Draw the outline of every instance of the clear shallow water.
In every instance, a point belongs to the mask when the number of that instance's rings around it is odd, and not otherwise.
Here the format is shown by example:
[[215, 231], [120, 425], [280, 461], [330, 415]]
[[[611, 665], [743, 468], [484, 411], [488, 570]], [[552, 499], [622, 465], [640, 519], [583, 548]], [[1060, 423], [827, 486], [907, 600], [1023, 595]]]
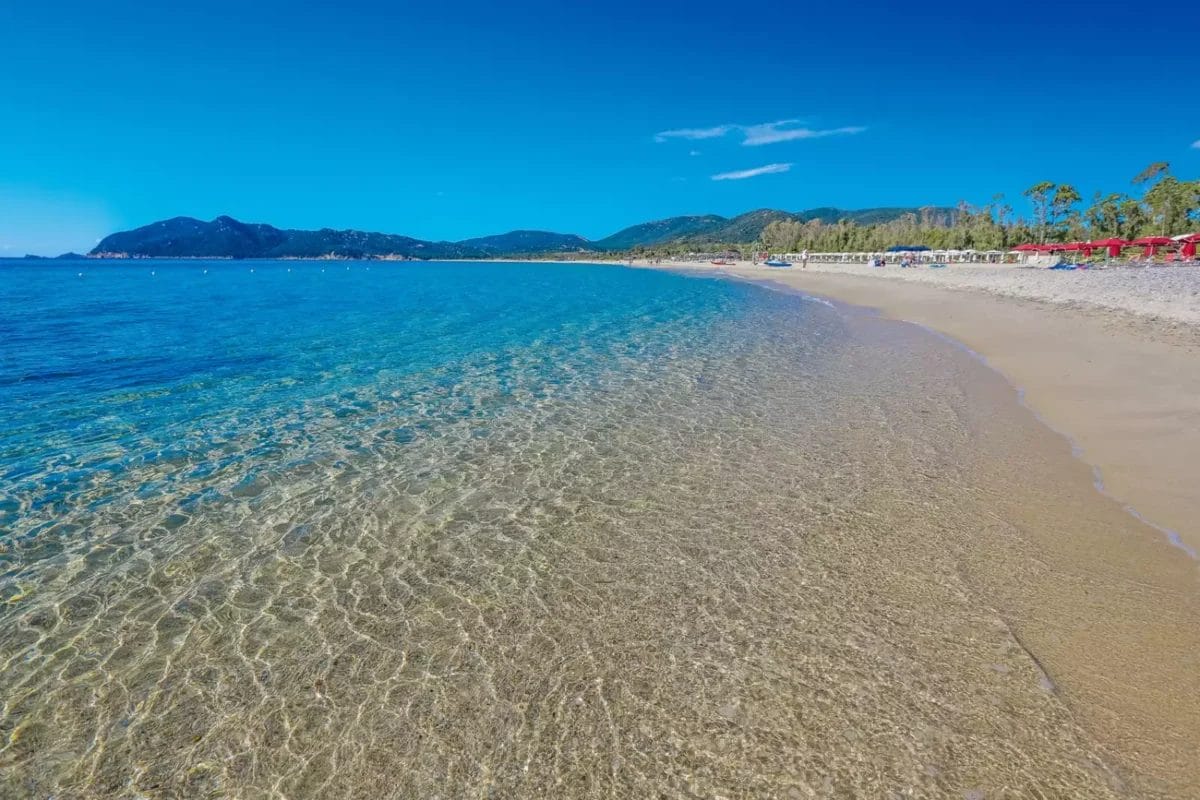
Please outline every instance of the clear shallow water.
[[446, 426], [479, 427], [567, 392], [585, 392], [615, 378], [627, 364], [650, 369], [735, 307], [751, 289], [694, 285], [666, 275], [571, 267], [556, 273], [535, 267], [260, 264], [214, 263], [90, 268], [78, 279], [75, 267], [4, 271], [0, 335], [6, 342], [0, 383], [9, 410], [0, 452], [1, 477], [10, 485], [3, 522], [55, 517], [73, 506], [110, 503], [118, 493], [101, 487], [109, 481], [138, 481], [141, 494], [151, 495], [169, 480], [198, 504], [222, 476], [241, 475], [232, 496], [255, 492], [257, 468], [287, 455], [342, 456], [371, 443], [404, 445], [424, 436], [446, 434]]
[[870, 796], [1030, 790], [1108, 795], [1118, 783], [1005, 622], [970, 593], [959, 558], [984, 515], [969, 477], [977, 464], [977, 419], [998, 417], [965, 389], [961, 356], [926, 338], [860, 330], [829, 306], [744, 284], [590, 266], [156, 262], [119, 264], [0, 268], [0, 626], [0, 786], [15, 796], [191, 797], [200, 796]]

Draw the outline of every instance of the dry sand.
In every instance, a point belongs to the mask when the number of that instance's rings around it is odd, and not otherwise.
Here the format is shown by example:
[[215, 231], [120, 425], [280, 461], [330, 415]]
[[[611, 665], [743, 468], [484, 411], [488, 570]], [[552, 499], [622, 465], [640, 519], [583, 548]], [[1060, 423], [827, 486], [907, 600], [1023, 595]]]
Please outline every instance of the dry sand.
[[895, 281], [961, 289], [969, 289], [1012, 298], [1031, 300], [1063, 306], [1102, 309], [1153, 318], [1168, 327], [1174, 324], [1200, 325], [1200, 267], [1123, 268], [1067, 271], [1027, 268], [1011, 265], [954, 265], [940, 269], [921, 267], [905, 269], [893, 265], [875, 269], [864, 264], [811, 263], [804, 271], [829, 274], [880, 277]]
[[953, 266], [942, 269], [810, 264], [808, 268], [771, 269], [743, 263], [731, 268], [680, 262], [675, 268], [718, 270], [732, 276], [778, 284], [846, 303], [873, 308], [891, 318], [912, 322], [953, 338], [981, 356], [1022, 392], [1025, 403], [1049, 426], [1073, 441], [1081, 459], [1096, 469], [1103, 490], [1160, 529], [1164, 535], [1195, 557], [1200, 549], [1200, 271], [1190, 267], [1085, 271], [1051, 271], [998, 266]]

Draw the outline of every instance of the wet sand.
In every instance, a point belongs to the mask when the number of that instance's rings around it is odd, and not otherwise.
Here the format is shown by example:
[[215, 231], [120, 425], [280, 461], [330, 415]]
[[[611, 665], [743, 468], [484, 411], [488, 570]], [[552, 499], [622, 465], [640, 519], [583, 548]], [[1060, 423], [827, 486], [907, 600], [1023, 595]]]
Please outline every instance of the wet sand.
[[976, 423], [984, 438], [1002, 439], [967, 491], [986, 493], [996, 528], [982, 530], [971, 551], [960, 553], [962, 575], [1012, 628], [1014, 635], [1044, 670], [1079, 722], [1128, 771], [1117, 791], [1135, 796], [1196, 797], [1200, 792], [1200, 767], [1195, 762], [1195, 743], [1200, 740], [1200, 640], [1194, 623], [1200, 610], [1200, 569], [1194, 556], [1200, 545], [1200, 473], [1195, 457], [1200, 451], [1200, 376], [1197, 331], [1144, 318], [1087, 308], [1067, 308], [973, 292], [875, 278], [743, 267], [720, 272], [849, 304], [847, 314], [860, 317], [855, 307], [875, 308], [886, 318], [907, 321], [964, 345], [1004, 377], [996, 392], [1010, 397], [1019, 386], [1032, 420], [1022, 435], [998, 432], [981, 405]]
[[1019, 389], [1025, 402], [1047, 425], [1072, 440], [1081, 459], [1098, 470], [1104, 491], [1136, 511], [1194, 556], [1200, 551], [1200, 376], [1200, 327], [1082, 305], [1063, 306], [884, 277], [878, 278], [799, 269], [774, 270], [741, 266], [722, 270], [737, 277], [775, 283], [881, 312], [889, 318], [911, 322], [948, 336], [971, 349]]

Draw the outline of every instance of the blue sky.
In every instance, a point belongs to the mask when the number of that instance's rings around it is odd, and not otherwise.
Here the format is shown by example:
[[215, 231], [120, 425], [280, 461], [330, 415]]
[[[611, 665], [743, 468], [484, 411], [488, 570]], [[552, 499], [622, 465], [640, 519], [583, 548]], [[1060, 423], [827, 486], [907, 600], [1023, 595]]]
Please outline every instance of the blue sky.
[[451, 240], [523, 227], [556, 230], [597, 238], [635, 222], [687, 213], [735, 214], [751, 209], [981, 203], [1000, 191], [1016, 202], [1022, 189], [1042, 179], [1073, 183], [1084, 193], [1127, 190], [1130, 178], [1150, 161], [1167, 160], [1181, 177], [1200, 177], [1200, 109], [1194, 36], [1200, 5], [1171, 0], [1144, 9], [1131, 3], [791, 2], [525, 2], [384, 3], [352, 0], [313, 9], [282, 2], [181, 4], [58, 2], [0, 3], [0, 256], [88, 249], [105, 233], [179, 214], [209, 219], [222, 213], [285, 227], [351, 227]]

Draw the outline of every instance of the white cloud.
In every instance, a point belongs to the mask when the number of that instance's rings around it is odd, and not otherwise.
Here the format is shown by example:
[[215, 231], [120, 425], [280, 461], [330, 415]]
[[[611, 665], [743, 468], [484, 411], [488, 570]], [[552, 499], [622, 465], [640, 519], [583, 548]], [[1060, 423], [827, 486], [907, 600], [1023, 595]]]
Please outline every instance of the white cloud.
[[693, 149], [694, 150], [689, 151], [689, 156], [695, 157], [701, 155], [701, 151]]
[[655, 137], [656, 142], [662, 143], [674, 138], [697, 140], [719, 138], [726, 135], [736, 127], [731, 125], [722, 125], [709, 128], [678, 129], [659, 132]]
[[762, 175], [781, 173], [789, 171], [792, 167], [792, 163], [774, 163], [755, 168], [717, 174], [712, 176], [712, 180], [716, 181], [729, 180], [741, 180]]
[[1194, 149], [1200, 149], [1200, 140], [1197, 140], [1190, 146]]
[[768, 137], [775, 133], [781, 128], [802, 124], [805, 121], [798, 119], [786, 119], [772, 122], [761, 123], [752, 125], [741, 125], [736, 127], [744, 134], [743, 144], [757, 143], [758, 140]]
[[851, 135], [863, 132], [867, 128], [860, 126], [849, 126], [831, 129], [791, 128], [780, 128], [781, 123], [769, 123], [764, 125], [754, 126], [746, 129], [746, 135], [743, 145], [748, 146], [756, 146], [787, 141], [820, 138], [839, 135]]
[[[850, 135], [863, 132], [867, 128], [860, 126], [849, 126], [827, 129], [816, 129], [804, 127], [795, 127], [802, 124], [804, 120], [794, 119], [786, 119], [770, 122], [748, 125], [730, 123], [706, 128], [696, 128], [678, 129], [659, 132], [654, 138], [657, 143], [664, 143], [674, 139], [697, 140], [722, 138], [736, 131], [743, 136], [742, 145], [747, 146], [756, 146], [787, 141], [820, 138], [839, 135]], [[698, 153], [692, 150], [693, 155]]]

